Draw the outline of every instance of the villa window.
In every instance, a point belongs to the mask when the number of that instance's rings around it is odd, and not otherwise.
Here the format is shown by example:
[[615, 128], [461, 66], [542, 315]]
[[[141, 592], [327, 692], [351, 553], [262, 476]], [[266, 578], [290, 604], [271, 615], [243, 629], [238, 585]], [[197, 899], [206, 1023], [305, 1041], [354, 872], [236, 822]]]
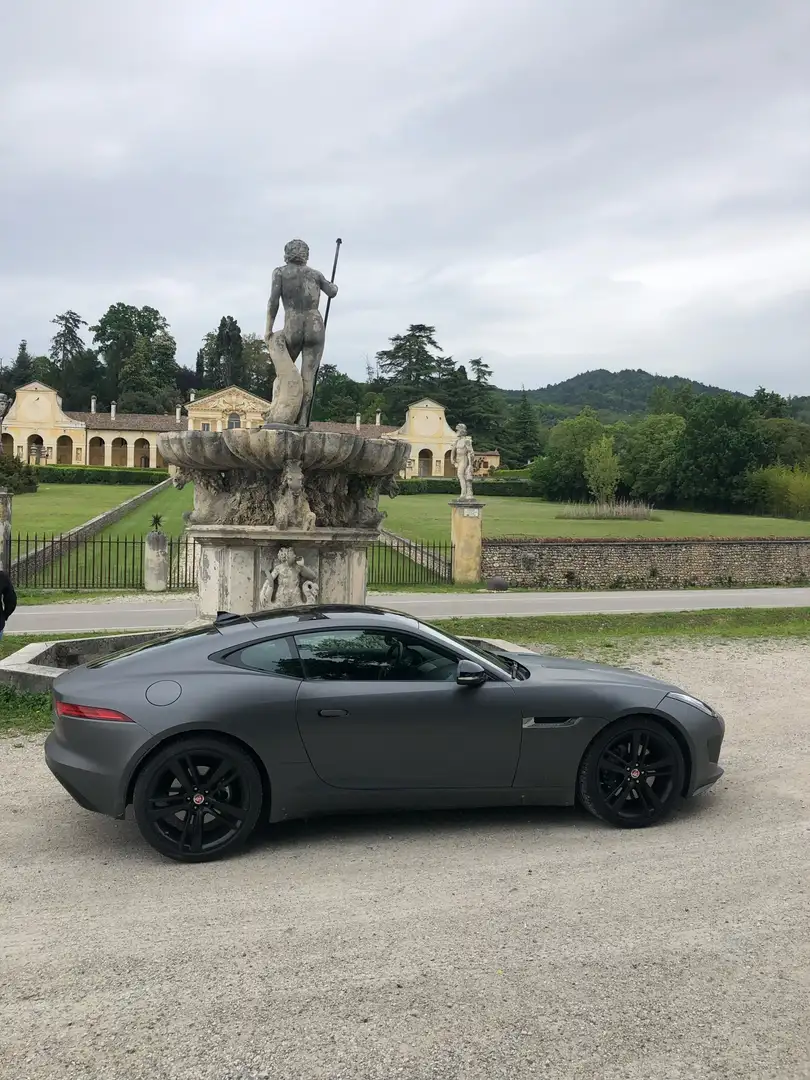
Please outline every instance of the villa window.
[[241, 416], [237, 413], [231, 413], [228, 418], [227, 425], [228, 429], [237, 429], [241, 427]]
[[208, 432], [211, 430], [209, 422], [202, 422], [200, 428], [201, 431]]

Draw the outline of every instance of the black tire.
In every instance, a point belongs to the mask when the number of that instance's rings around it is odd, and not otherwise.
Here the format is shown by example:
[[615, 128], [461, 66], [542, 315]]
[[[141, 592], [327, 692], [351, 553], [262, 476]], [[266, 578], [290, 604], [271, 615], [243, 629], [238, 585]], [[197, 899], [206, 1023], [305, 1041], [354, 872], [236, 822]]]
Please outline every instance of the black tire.
[[583, 806], [596, 817], [614, 826], [624, 828], [640, 828], [660, 823], [667, 819], [681, 803], [686, 773], [686, 763], [679, 743], [666, 727], [652, 718], [629, 718], [610, 726], [600, 733], [588, 749], [581, 763], [578, 778], [578, 795]]
[[135, 781], [133, 803], [136, 820], [144, 840], [163, 855], [181, 862], [204, 862], [230, 855], [244, 846], [253, 832], [262, 811], [263, 789], [259, 770], [250, 756], [232, 742], [212, 736], [191, 736], [170, 743], [146, 762]]

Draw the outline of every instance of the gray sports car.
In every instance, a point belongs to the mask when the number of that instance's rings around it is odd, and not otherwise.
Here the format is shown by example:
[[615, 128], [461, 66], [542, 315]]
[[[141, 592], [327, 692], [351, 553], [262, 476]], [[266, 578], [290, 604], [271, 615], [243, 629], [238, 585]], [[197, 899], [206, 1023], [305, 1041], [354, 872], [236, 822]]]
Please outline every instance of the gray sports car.
[[708, 788], [723, 774], [718, 764], [725, 722], [709, 705], [663, 682], [634, 672], [536, 654], [506, 652], [457, 638], [407, 616], [368, 607], [321, 606], [218, 618], [213, 624], [109, 656], [60, 676], [53, 685], [54, 727], [46, 742], [46, 763], [70, 794], [85, 808], [121, 818], [130, 803], [143, 836], [158, 852], [178, 860], [199, 863], [234, 851], [246, 842], [260, 819], [275, 821], [337, 812], [507, 805], [570, 805], [579, 800], [591, 813], [617, 827], [640, 827], [663, 821], [683, 799]]

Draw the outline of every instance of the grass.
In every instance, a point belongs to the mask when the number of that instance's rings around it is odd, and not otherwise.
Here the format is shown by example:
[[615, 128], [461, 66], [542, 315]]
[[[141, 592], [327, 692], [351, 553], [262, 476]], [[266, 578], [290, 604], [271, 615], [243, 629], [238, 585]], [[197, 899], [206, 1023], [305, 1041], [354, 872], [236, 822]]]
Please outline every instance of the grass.
[[168, 536], [177, 537], [183, 533], [185, 526], [182, 514], [193, 509], [193, 485], [188, 485], [179, 491], [171, 485], [133, 510], [118, 522], [98, 534], [105, 538], [141, 537], [150, 531], [153, 516], [158, 514], [162, 516], [162, 531]]
[[12, 535], [57, 534], [67, 531], [143, 492], [145, 485], [92, 485], [42, 484], [36, 493], [13, 496]]
[[[34, 694], [22, 693], [7, 685], [0, 684], [0, 737], [10, 737], [19, 735], [34, 734], [50, 730], [52, 723], [50, 700], [50, 694]], [[57, 633], [48, 635], [7, 635], [0, 639], [0, 660], [31, 643], [78, 637], [109, 636], [105, 634], [86, 634], [82, 635]]]
[[[797, 609], [747, 609], [624, 615], [559, 615], [522, 617], [436, 620], [436, 624], [459, 636], [499, 638], [565, 656], [594, 659], [616, 663], [656, 644], [716, 644], [732, 640], [801, 640], [810, 638], [810, 608]], [[49, 731], [51, 724], [49, 695], [23, 694], [0, 684], [0, 737]], [[65, 634], [46, 635], [13, 635], [0, 640], [0, 659], [30, 643], [78, 636]]]
[[[491, 538], [504, 536], [594, 538], [685, 537], [775, 537], [810, 536], [810, 522], [786, 519], [741, 515], [706, 514], [675, 511], [655, 510], [655, 520], [642, 521], [614, 520], [561, 520], [556, 517], [562, 505], [529, 498], [484, 497], [483, 534]], [[388, 512], [384, 527], [409, 538], [430, 541], [449, 540], [450, 522], [449, 497], [434, 495], [408, 495], [391, 500], [383, 498], [380, 507]]]
[[564, 504], [554, 517], [558, 520], [629, 520], [642, 521], [659, 520], [658, 516], [654, 515], [651, 507], [641, 502], [621, 499], [616, 501], [584, 502]]

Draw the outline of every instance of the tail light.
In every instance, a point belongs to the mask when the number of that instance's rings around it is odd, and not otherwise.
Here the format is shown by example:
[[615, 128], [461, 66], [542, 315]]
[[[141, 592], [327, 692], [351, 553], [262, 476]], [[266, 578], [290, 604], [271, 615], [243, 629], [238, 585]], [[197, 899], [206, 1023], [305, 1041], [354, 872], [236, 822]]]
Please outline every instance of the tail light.
[[56, 712], [58, 716], [93, 720], [119, 722], [134, 722], [130, 717], [118, 711], [99, 707], [87, 706], [61, 701], [55, 703]]

